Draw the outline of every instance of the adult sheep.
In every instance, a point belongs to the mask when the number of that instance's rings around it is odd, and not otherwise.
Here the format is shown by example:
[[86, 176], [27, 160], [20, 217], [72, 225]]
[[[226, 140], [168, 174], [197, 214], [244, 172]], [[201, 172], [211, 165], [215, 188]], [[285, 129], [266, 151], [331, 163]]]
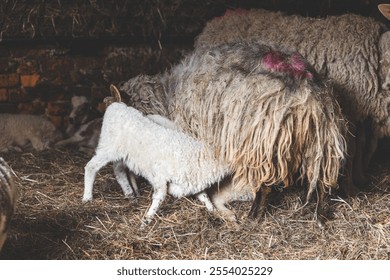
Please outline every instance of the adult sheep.
[[[211, 48], [199, 48], [167, 73], [148, 79], [161, 84], [158, 91], [143, 91], [142, 94], [132, 89], [134, 78], [120, 88], [129, 94], [128, 104], [148, 96], [156, 96], [156, 100], [164, 100], [162, 106], [170, 118], [184, 131], [210, 146], [215, 152], [216, 157], [222, 162], [227, 162], [233, 173], [233, 184], [235, 189], [250, 188], [254, 191], [262, 194], [259, 208], [253, 211], [263, 213], [268, 193], [272, 186], [279, 185], [287, 187], [297, 182], [298, 178], [308, 182], [308, 200], [314, 191], [319, 191], [321, 204], [324, 192], [337, 186], [337, 180], [345, 155], [346, 148], [344, 136], [346, 132], [346, 124], [332, 91], [299, 54], [285, 51], [279, 51], [265, 44], [236, 43], [222, 45]], [[161, 106], [147, 100], [142, 105], [150, 111], [160, 110]], [[168, 97], [160, 99], [161, 95]]]
[[[323, 74], [332, 79], [336, 87], [347, 99], [347, 106], [342, 110], [349, 110], [348, 114], [350, 118], [356, 125], [354, 133], [357, 137], [357, 146], [356, 150], [354, 180], [357, 185], [365, 185], [368, 179], [361, 175], [376, 148], [378, 137], [390, 136], [390, 114], [389, 110], [390, 98], [389, 87], [386, 82], [386, 77], [390, 79], [390, 31], [385, 32], [385, 27], [373, 19], [351, 14], [321, 18], [311, 18], [294, 15], [286, 15], [280, 12], [272, 12], [264, 10], [238, 10], [236, 11], [228, 11], [224, 16], [216, 18], [207, 23], [201, 34], [196, 38], [195, 47], [212, 46], [227, 42], [248, 41], [263, 41], [297, 51], [307, 59], [319, 73]], [[366, 144], [366, 123], [370, 137], [370, 142]], [[365, 151], [363, 156], [360, 151]]]

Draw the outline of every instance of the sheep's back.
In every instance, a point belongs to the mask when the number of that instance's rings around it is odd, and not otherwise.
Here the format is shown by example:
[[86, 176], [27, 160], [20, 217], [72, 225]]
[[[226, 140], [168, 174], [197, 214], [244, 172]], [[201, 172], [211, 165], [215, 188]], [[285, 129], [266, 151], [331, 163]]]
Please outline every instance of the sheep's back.
[[[320, 73], [326, 75], [334, 80], [337, 86], [351, 97], [352, 104], [363, 118], [370, 114], [376, 114], [377, 106], [375, 99], [379, 90], [378, 78], [379, 64], [378, 43], [384, 26], [372, 19], [350, 14], [339, 16], [330, 16], [324, 19], [308, 18], [294, 15], [288, 16], [278, 12], [271, 12], [263, 10], [251, 10], [244, 13], [239, 13], [214, 19], [208, 23], [196, 40], [195, 46], [198, 48], [204, 46], [216, 45], [227, 42], [248, 41], [264, 41], [276, 46], [280, 46], [297, 51], [305, 57], [315, 68]], [[244, 24], [245, 28], [240, 28], [240, 23]]]

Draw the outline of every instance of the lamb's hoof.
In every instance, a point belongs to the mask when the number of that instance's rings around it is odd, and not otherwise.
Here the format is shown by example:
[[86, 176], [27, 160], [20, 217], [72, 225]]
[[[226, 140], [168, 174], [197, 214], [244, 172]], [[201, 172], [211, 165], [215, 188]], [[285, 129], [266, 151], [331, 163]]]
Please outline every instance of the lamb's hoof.
[[325, 221], [322, 219], [317, 219], [316, 221], [318, 228], [323, 229], [325, 228]]
[[137, 197], [132, 193], [128, 193], [130, 194], [126, 194], [123, 196], [127, 199], [134, 199]]
[[85, 197], [82, 199], [82, 203], [86, 203], [92, 201], [92, 197]]
[[145, 218], [141, 220], [140, 229], [141, 230], [145, 230], [151, 223], [152, 219], [148, 218]]

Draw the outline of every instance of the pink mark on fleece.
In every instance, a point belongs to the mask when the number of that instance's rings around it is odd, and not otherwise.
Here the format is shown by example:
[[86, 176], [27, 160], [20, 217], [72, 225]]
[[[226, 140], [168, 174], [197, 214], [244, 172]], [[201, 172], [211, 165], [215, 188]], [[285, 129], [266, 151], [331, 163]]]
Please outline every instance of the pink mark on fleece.
[[283, 58], [280, 53], [275, 51], [272, 51], [265, 54], [262, 59], [262, 64], [263, 62], [265, 68], [274, 72], [283, 72], [288, 74], [294, 77], [300, 78], [304, 77], [308, 79], [313, 79], [313, 74], [306, 69], [306, 66], [302, 56], [296, 53], [292, 54], [289, 58]]

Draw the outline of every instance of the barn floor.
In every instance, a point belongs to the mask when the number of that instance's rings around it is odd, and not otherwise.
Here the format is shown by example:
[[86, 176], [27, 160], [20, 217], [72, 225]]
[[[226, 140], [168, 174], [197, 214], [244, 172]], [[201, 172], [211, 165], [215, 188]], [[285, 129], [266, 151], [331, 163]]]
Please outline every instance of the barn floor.
[[313, 219], [314, 203], [303, 210], [297, 210], [302, 204], [303, 192], [294, 189], [273, 195], [264, 221], [260, 224], [244, 219], [250, 208], [250, 202], [236, 202], [232, 205], [241, 220], [239, 227], [231, 227], [215, 214], [209, 212], [194, 199], [167, 199], [160, 210], [159, 215], [150, 226], [143, 230], [139, 229], [140, 221], [151, 200], [151, 192], [145, 182], [140, 181], [142, 196], [133, 201], [123, 198], [121, 191], [114, 179], [111, 167], [107, 167], [98, 174], [94, 191], [94, 201], [86, 204], [81, 203], [83, 188], [83, 169], [90, 157], [70, 150], [51, 150], [42, 152], [8, 153], [2, 155], [17, 175], [16, 182], [20, 189], [20, 196], [8, 238], [0, 255], [0, 259], [219, 259], [390, 259], [390, 175], [390, 162], [383, 161], [375, 166], [371, 191], [364, 193], [355, 198], [342, 199], [335, 197], [330, 201], [330, 206], [334, 213], [332, 219], [327, 222], [325, 230], [319, 229]]

